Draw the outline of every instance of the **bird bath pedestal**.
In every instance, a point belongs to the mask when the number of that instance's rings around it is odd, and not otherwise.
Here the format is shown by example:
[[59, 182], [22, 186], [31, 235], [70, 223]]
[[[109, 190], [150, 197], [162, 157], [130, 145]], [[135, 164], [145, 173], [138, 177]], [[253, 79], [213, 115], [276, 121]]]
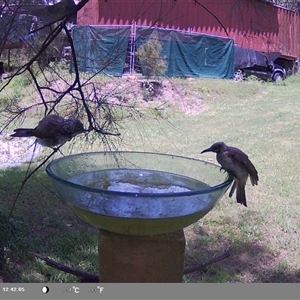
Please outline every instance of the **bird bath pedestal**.
[[183, 228], [197, 221], [205, 215], [213, 208], [229, 187], [232, 182], [227, 173], [220, 172], [219, 166], [199, 160], [178, 156], [153, 153], [137, 152], [95, 152], [67, 156], [57, 159], [48, 165], [46, 171], [61, 198], [79, 218], [100, 229], [98, 242], [100, 282], [182, 282], [184, 262], [185, 240]]
[[184, 262], [185, 240], [183, 229], [173, 232], [164, 234], [149, 236], [125, 235], [111, 232], [100, 229], [99, 234], [99, 264], [100, 282], [166, 282], [182, 282]]

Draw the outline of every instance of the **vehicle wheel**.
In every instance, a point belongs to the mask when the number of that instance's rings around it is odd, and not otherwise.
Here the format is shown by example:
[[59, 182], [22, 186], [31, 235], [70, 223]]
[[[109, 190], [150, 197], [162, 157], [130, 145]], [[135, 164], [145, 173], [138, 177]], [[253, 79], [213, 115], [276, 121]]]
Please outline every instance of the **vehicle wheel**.
[[242, 70], [239, 69], [235, 71], [234, 76], [234, 81], [236, 81], [240, 82], [244, 80], [244, 75]]
[[273, 80], [274, 82], [278, 82], [283, 80], [283, 75], [281, 73], [277, 72], [273, 75]]

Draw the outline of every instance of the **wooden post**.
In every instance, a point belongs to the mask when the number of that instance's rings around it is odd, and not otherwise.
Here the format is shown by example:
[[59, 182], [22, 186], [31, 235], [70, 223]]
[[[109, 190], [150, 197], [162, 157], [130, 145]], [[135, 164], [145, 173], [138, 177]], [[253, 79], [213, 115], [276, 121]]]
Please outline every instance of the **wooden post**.
[[118, 283], [129, 282], [160, 282], [164, 283], [171, 282], [182, 282], [182, 278], [184, 265], [185, 239], [183, 229], [172, 233], [150, 236], [142, 236], [126, 235], [109, 232], [104, 230], [100, 230], [99, 235], [99, 243], [98, 247], [99, 253], [99, 264], [100, 282], [113, 282]]

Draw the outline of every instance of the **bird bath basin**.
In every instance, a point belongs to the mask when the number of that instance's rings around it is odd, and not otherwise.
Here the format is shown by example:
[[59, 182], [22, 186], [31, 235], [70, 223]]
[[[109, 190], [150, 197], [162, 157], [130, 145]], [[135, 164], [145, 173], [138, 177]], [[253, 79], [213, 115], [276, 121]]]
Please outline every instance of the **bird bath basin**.
[[99, 228], [98, 246], [100, 282], [181, 282], [184, 264], [185, 240], [183, 228], [197, 221], [209, 212], [217, 203], [229, 187], [232, 181], [228, 174], [220, 171], [220, 167], [210, 163], [195, 159], [172, 155], [140, 152], [97, 152], [72, 155], [60, 158], [52, 162], [47, 166], [46, 171], [57, 191], [62, 199], [78, 217], [95, 227]]
[[227, 173], [220, 172], [220, 167], [210, 163], [195, 159], [178, 156], [153, 153], [137, 152], [95, 152], [93, 153], [85, 153], [62, 157], [52, 162], [47, 166], [46, 171], [61, 198], [79, 218], [98, 228], [117, 233], [131, 235], [153, 235], [171, 232], [181, 229], [197, 221], [209, 212], [217, 203], [226, 191], [232, 182]]

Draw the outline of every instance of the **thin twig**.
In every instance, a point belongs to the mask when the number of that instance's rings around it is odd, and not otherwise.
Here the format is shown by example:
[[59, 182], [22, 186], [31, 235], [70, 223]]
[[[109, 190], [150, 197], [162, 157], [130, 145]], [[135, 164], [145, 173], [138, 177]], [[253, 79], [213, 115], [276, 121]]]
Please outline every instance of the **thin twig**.
[[199, 2], [200, 1], [194, 0], [195, 4], [199, 5], [200, 6], [204, 9], [217, 20], [217, 21], [224, 30], [227, 36], [229, 36], [229, 35], [226, 29], [222, 23], [215, 14]]
[[[75, 269], [59, 263], [47, 257], [45, 257], [41, 255], [34, 252], [30, 253], [35, 257], [44, 261], [49, 266], [67, 273], [83, 278], [89, 282], [99, 282], [99, 277], [97, 274], [93, 274], [83, 271]], [[203, 269], [208, 266], [214, 263], [218, 262], [227, 258], [231, 255], [230, 250], [226, 250], [222, 255], [215, 257], [211, 259], [206, 262], [199, 265], [187, 268], [183, 271], [183, 275], [185, 275]]]
[[208, 261], [199, 265], [193, 266], [185, 269], [183, 273], [185, 275], [193, 272], [198, 271], [205, 268], [207, 266], [225, 259], [229, 257], [231, 254], [230, 250], [226, 250], [222, 255], [209, 259]]
[[45, 257], [37, 253], [33, 252], [30, 254], [37, 258], [43, 260], [49, 266], [62, 271], [76, 276], [81, 277], [89, 281], [90, 282], [99, 282], [99, 276], [95, 274], [91, 274], [87, 272], [80, 270], [75, 269], [71, 267], [63, 265], [47, 257]]
[[26, 183], [34, 173], [40, 169], [58, 150], [59, 152], [59, 148], [61, 147], [59, 147], [52, 150], [54, 151], [49, 155], [48, 155], [46, 159], [41, 162], [35, 169], [28, 174], [28, 170], [27, 169], [27, 174], [22, 183], [20, 187], [17, 195], [14, 201], [9, 215], [8, 220], [9, 221], [12, 216], [13, 212], [14, 209], [18, 199]]

